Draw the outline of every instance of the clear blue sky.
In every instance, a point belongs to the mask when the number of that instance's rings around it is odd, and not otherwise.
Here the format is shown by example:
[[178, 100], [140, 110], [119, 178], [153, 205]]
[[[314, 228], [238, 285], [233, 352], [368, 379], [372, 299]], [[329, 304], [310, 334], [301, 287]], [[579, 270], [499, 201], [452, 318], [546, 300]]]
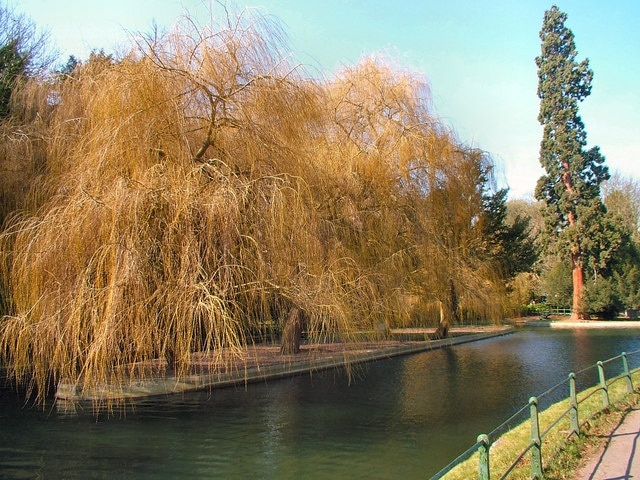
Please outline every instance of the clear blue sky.
[[[281, 20], [291, 48], [301, 62], [329, 77], [345, 65], [353, 65], [365, 56], [381, 52], [393, 57], [403, 66], [424, 75], [430, 85], [436, 114], [453, 127], [462, 141], [490, 152], [496, 160], [500, 186], [510, 186], [510, 198], [529, 198], [542, 171], [537, 159], [542, 127], [538, 124], [537, 72], [534, 60], [540, 49], [539, 31], [544, 13], [554, 2], [530, 0], [239, 0], [228, 4], [238, 10], [248, 6], [257, 8]], [[640, 180], [640, 0], [557, 0], [556, 5], [568, 15], [567, 25], [574, 33], [580, 59], [588, 57], [595, 74], [592, 93], [581, 105], [581, 113], [587, 129], [589, 146], [599, 145], [611, 170]], [[126, 46], [132, 33], [151, 31], [153, 23], [169, 29], [186, 11], [201, 24], [206, 24], [210, 15], [209, 0], [4, 0], [28, 16], [40, 27], [49, 30], [63, 61], [71, 54], [84, 60], [92, 49], [103, 49], [109, 53]], [[214, 17], [221, 9], [215, 6]]]

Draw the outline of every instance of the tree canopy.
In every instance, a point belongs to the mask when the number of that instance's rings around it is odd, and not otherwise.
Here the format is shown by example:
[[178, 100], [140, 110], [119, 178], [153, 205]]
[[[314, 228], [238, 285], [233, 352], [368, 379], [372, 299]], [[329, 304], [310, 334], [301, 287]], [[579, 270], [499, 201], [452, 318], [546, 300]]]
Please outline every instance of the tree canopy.
[[55, 55], [48, 50], [48, 33], [38, 31], [35, 24], [31, 20], [0, 2], [0, 118], [7, 118], [10, 112], [10, 101], [11, 95], [19, 80], [25, 77], [35, 76], [43, 72], [52, 62]]
[[84, 62], [73, 61], [66, 72], [47, 82], [31, 81], [21, 86], [7, 131], [19, 120], [21, 128], [3, 148], [1, 160], [7, 164], [21, 159], [28, 192], [9, 218], [0, 239], [5, 314], [0, 321], [0, 355], [17, 379], [27, 381], [41, 396], [51, 380], [65, 379], [90, 387], [131, 374], [136, 366], [161, 359], [180, 376], [190, 372], [197, 354], [210, 355], [216, 368], [226, 368], [251, 342], [266, 338], [272, 329], [298, 336], [302, 322], [310, 341], [355, 340], [364, 332], [386, 331], [395, 326], [434, 326], [442, 336], [458, 320], [501, 321], [505, 280], [529, 261], [520, 257], [516, 267], [502, 258], [521, 238], [526, 227], [522, 220], [504, 228], [505, 191], [497, 191], [492, 180], [493, 160], [488, 153], [467, 146], [430, 111], [426, 85], [417, 76], [369, 58], [327, 80], [313, 79], [299, 65], [291, 65], [277, 25], [245, 14], [211, 27], [197, 28], [189, 20], [167, 34], [138, 37], [137, 47], [120, 59], [97, 53]]

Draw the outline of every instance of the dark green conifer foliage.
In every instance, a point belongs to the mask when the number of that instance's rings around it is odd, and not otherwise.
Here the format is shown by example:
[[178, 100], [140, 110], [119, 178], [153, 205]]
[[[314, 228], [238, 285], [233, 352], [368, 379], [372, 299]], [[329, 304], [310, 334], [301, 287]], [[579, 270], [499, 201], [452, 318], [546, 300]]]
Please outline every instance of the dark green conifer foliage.
[[10, 98], [20, 76], [24, 73], [27, 63], [26, 57], [18, 51], [18, 41], [11, 41], [10, 43], [0, 46], [0, 118], [7, 118], [10, 114]]
[[486, 240], [483, 256], [492, 259], [501, 271], [506, 281], [512, 280], [518, 273], [530, 271], [538, 258], [538, 251], [529, 224], [531, 218], [517, 214], [511, 221], [507, 221], [507, 189], [502, 189], [492, 194], [485, 194], [483, 201], [484, 216], [481, 224]]
[[598, 147], [586, 150], [586, 130], [578, 111], [578, 104], [590, 94], [593, 74], [586, 59], [580, 62], [576, 60], [577, 53], [572, 31], [565, 26], [567, 15], [554, 6], [545, 12], [541, 34], [541, 55], [536, 58], [539, 79], [538, 94], [540, 101], [539, 121], [543, 127], [543, 137], [540, 149], [540, 161], [546, 172], [539, 180], [535, 190], [536, 198], [544, 202], [543, 211], [546, 223], [546, 246], [570, 258], [573, 286], [573, 316], [583, 316], [583, 295], [585, 280], [584, 268], [588, 261], [589, 249], [585, 243], [585, 229], [594, 225], [584, 225], [588, 212], [604, 209], [600, 196], [600, 183], [610, 177]]

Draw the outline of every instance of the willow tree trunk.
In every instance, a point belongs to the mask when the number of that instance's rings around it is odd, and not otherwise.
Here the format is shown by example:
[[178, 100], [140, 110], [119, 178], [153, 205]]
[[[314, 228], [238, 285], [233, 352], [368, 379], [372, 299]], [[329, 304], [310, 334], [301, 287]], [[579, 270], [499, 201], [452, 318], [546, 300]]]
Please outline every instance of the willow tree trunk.
[[438, 339], [442, 339], [447, 337], [451, 325], [457, 322], [458, 299], [453, 281], [449, 280], [449, 288], [444, 300], [440, 302], [440, 320], [434, 336]]
[[299, 353], [302, 334], [305, 322], [305, 315], [302, 309], [298, 307], [292, 307], [288, 315], [287, 320], [283, 328], [280, 351], [282, 355], [291, 355]]

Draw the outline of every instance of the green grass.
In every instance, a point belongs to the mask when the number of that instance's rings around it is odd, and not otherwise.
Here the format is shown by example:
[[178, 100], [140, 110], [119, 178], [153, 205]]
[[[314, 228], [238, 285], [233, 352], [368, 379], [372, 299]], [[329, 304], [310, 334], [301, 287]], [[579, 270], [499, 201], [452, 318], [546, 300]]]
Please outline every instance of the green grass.
[[[602, 398], [597, 386], [584, 390], [578, 394], [578, 416], [580, 424], [580, 436], [570, 435], [570, 423], [568, 411], [569, 399], [561, 401], [540, 412], [539, 421], [541, 434], [550, 429], [543, 438], [542, 449], [542, 458], [545, 479], [568, 479], [579, 464], [585, 449], [602, 437], [602, 432], [609, 432], [617, 423], [626, 409], [638, 401], [638, 387], [634, 394], [629, 395], [625, 380], [621, 378], [611, 383], [614, 379], [608, 380], [608, 389], [610, 404], [609, 409], [603, 409]], [[531, 432], [530, 421], [526, 420], [494, 441], [490, 449], [490, 471], [492, 479], [501, 478], [521, 452], [530, 444]], [[446, 480], [466, 480], [478, 478], [478, 454], [476, 453], [442, 478]], [[530, 451], [528, 452], [510, 473], [507, 479], [531, 479]], [[640, 371], [635, 371], [632, 376], [634, 385], [640, 385]], [[563, 417], [556, 425], [550, 428], [561, 416]]]

